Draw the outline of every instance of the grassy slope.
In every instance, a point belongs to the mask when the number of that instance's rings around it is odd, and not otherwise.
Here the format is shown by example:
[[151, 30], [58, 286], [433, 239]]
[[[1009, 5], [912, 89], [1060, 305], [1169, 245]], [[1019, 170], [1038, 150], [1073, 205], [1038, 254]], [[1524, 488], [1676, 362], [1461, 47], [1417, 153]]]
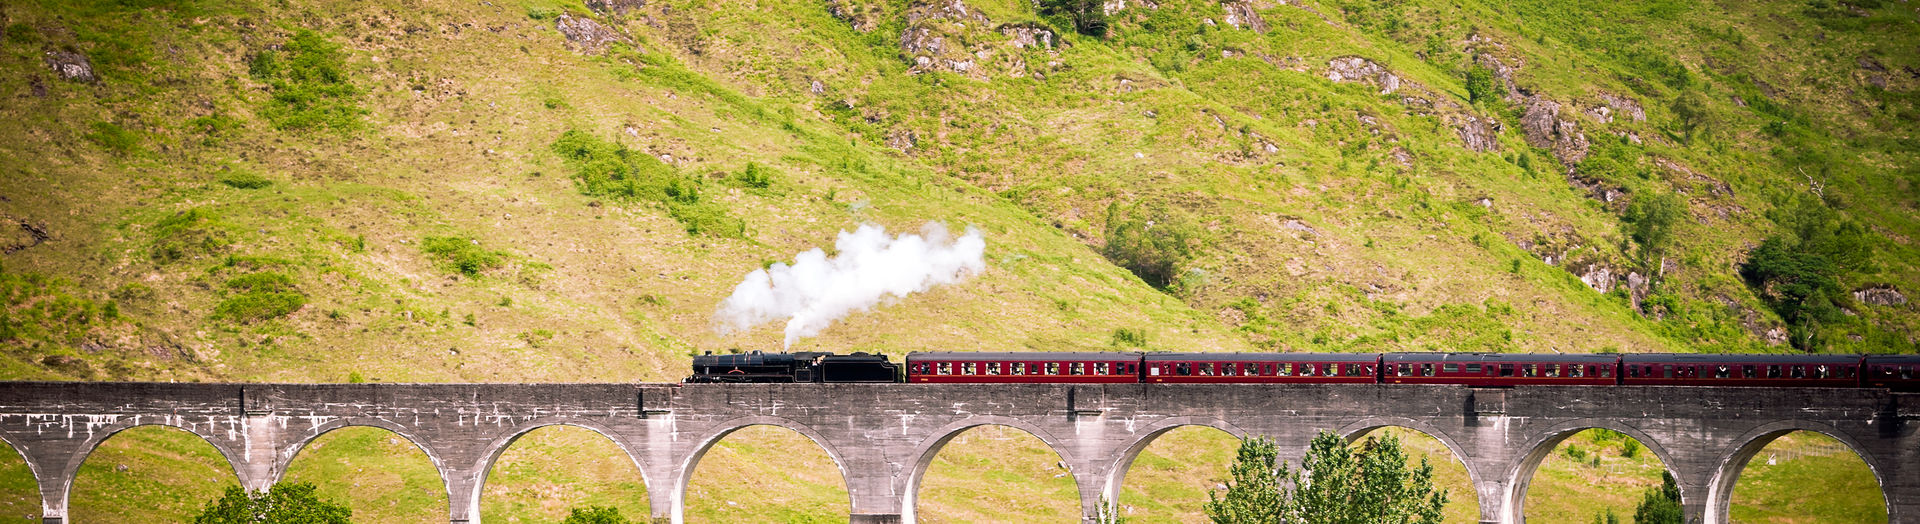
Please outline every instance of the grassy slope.
[[[6, 6], [0, 91], [17, 94], [0, 103], [0, 213], [52, 231], [52, 241], [5, 255], [5, 272], [55, 276], [9, 304], [12, 311], [88, 312], [88, 322], [39, 322], [46, 333], [7, 340], [0, 368], [9, 378], [464, 381], [672, 380], [688, 352], [776, 345], [774, 328], [723, 338], [709, 331], [706, 312], [745, 270], [825, 243], [835, 231], [869, 221], [908, 230], [929, 219], [980, 225], [989, 235], [989, 270], [970, 281], [855, 316], [803, 345], [823, 349], [1077, 348], [1107, 348], [1114, 328], [1146, 329], [1150, 348], [1341, 350], [1622, 350], [1761, 347], [1742, 319], [1771, 317], [1728, 269], [1744, 247], [1771, 231], [1761, 215], [1806, 185], [1779, 148], [1826, 153], [1828, 191], [1876, 233], [1879, 271], [1846, 284], [1890, 283], [1912, 292], [1914, 216], [1911, 83], [1893, 74], [1892, 89], [1872, 90], [1851, 58], [1866, 54], [1895, 69], [1914, 62], [1910, 15], [1891, 8], [1834, 18], [1791, 4], [1668, 3], [1651, 6], [1408, 2], [1364, 13], [1338, 2], [1262, 7], [1269, 33], [1224, 29], [1218, 5], [1182, 4], [1122, 13], [1106, 42], [1074, 36], [1058, 55], [993, 46], [992, 75], [907, 74], [897, 46], [905, 5], [862, 2], [880, 27], [861, 34], [807, 0], [653, 6], [615, 23], [639, 38], [638, 51], [600, 59], [571, 52], [541, 13], [583, 6], [542, 2], [488, 6], [399, 0], [351, 6], [202, 1], [150, 5], [30, 3]], [[1510, 243], [1543, 237], [1616, 265], [1626, 258], [1618, 215], [1566, 186], [1549, 154], [1524, 146], [1512, 108], [1484, 107], [1507, 121], [1502, 153], [1467, 153], [1448, 129], [1365, 87], [1326, 82], [1326, 59], [1356, 53], [1457, 100], [1467, 34], [1491, 37], [1525, 60], [1518, 83], [1565, 102], [1604, 92], [1635, 95], [1650, 113], [1646, 123], [1580, 121], [1597, 143], [1609, 129], [1648, 137], [1647, 151], [1729, 184], [1734, 197], [1694, 196], [1663, 291], [1677, 296], [1685, 312], [1650, 321]], [[571, 128], [672, 157], [681, 172], [709, 178], [706, 194], [748, 222], [747, 240], [689, 236], [660, 209], [580, 196], [547, 144]], [[364, 125], [344, 133], [279, 131], [259, 115], [267, 95], [247, 71], [246, 57], [283, 40], [301, 26], [346, 46], [348, 75], [363, 89]], [[1192, 285], [1178, 299], [1152, 290], [1098, 256], [1109, 203], [1168, 202], [1205, 230]], [[1618, 54], [1623, 42], [1640, 41], [1692, 70], [1720, 123], [1713, 138], [1686, 145], [1672, 131], [1671, 86], [1630, 84], [1646, 61]], [[309, 302], [286, 318], [244, 325], [211, 317], [228, 278], [259, 270], [288, 273]], [[1872, 351], [1912, 347], [1910, 307], [1862, 308], [1835, 350]], [[507, 260], [473, 279], [440, 267], [417, 247], [426, 236], [471, 236]], [[164, 263], [151, 257], [166, 219], [194, 209], [206, 218], [192, 226], [226, 245]], [[86, 50], [105, 81], [95, 86], [56, 80], [41, 62], [45, 48]], [[773, 191], [739, 191], [716, 181], [751, 160], [776, 170]], [[807, 445], [775, 439], [726, 448], [749, 470]], [[1701, 191], [1695, 180], [1669, 175], [1615, 181], [1634, 191]], [[1038, 19], [1022, 2], [975, 4], [997, 23]], [[1141, 463], [1224, 451], [1172, 439]], [[1762, 96], [1749, 76], [1776, 87], [1777, 115], [1735, 105]], [[444, 504], [407, 491], [362, 513]], [[531, 476], [494, 485], [531, 505], [542, 499]], [[957, 448], [951, 463], [1004, 472], [986, 453]], [[216, 182], [235, 173], [258, 173], [274, 184], [247, 191]], [[895, 131], [913, 131], [920, 146], [905, 156], [881, 145]], [[1048, 475], [1002, 476], [1008, 489], [1046, 491]], [[952, 519], [995, 508], [971, 501], [925, 511]], [[1003, 38], [981, 27], [951, 28], [956, 40], [995, 44]], [[378, 453], [382, 439], [341, 437], [336, 448]], [[194, 117], [230, 116], [232, 128], [210, 136]], [[1793, 122], [1791, 140], [1756, 131], [1779, 118]], [[130, 143], [98, 138], [99, 123], [129, 130]], [[1046, 79], [1005, 75], [1014, 56]], [[598, 485], [631, 490], [631, 480], [607, 473]]]

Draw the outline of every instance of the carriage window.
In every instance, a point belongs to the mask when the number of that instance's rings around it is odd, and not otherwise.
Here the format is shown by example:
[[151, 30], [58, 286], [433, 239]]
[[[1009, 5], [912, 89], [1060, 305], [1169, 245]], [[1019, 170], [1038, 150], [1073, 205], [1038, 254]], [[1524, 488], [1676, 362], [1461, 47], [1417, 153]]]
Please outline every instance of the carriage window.
[[1109, 375], [1109, 364], [1104, 362], [1095, 364], [1095, 374], [1100, 375]]
[[1420, 365], [1420, 376], [1434, 376], [1432, 363], [1424, 363]]
[[1912, 368], [1905, 366], [1901, 366], [1899, 375], [1901, 379], [1912, 379]]
[[1323, 366], [1322, 371], [1323, 375], [1329, 377], [1338, 376], [1341, 365], [1336, 363], [1334, 364], [1327, 364]]
[[1830, 373], [1827, 365], [1820, 365], [1816, 367], [1814, 377], [1822, 379], [1829, 378]]
[[942, 362], [938, 364], [938, 375], [950, 375], [952, 371], [951, 368], [951, 363], [946, 362]]
[[1673, 365], [1662, 365], [1662, 378], [1673, 378]]
[[[1591, 374], [1591, 371], [1583, 371], [1582, 366], [1576, 364], [1568, 366], [1568, 377], [1582, 377]], [[1587, 364], [1586, 368], [1589, 370], [1593, 367]]]
[[1059, 375], [1059, 363], [1055, 362], [1047, 362], [1044, 367], [1046, 375]]
[[1544, 376], [1549, 377], [1559, 377], [1559, 365], [1555, 364], [1550, 364], [1545, 367]]
[[1514, 376], [1514, 364], [1501, 364], [1499, 367], [1499, 376], [1504, 377], [1509, 377]]
[[1780, 366], [1776, 365], [1772, 365], [1767, 367], [1767, 378], [1780, 378], [1781, 375], [1780, 370]]
[[1534, 364], [1522, 364], [1522, 376], [1527, 377], [1532, 377], [1536, 376], [1536, 370]]
[[1744, 378], [1754, 378], [1757, 376], [1756, 373], [1755, 366], [1751, 365], [1743, 365], [1742, 368], [1742, 374]]
[[1725, 365], [1719, 365], [1715, 371], [1715, 378], [1729, 378], [1730, 374], [1730, 367]]
[[1011, 374], [1017, 375], [1021, 375], [1026, 373], [1026, 368], [1025, 363], [1021, 362], [1012, 363]]
[[962, 364], [962, 374], [967, 375], [972, 375], [976, 374], [976, 364], [971, 362], [967, 362]]
[[1791, 366], [1791, 374], [1792, 378], [1805, 378], [1806, 375], [1804, 366]]
[[1192, 374], [1191, 364], [1185, 362], [1176, 364], [1176, 371], [1178, 375], [1185, 376]]
[[1075, 375], [1085, 375], [1085, 363], [1075, 362], [1070, 365], [1070, 374]]
[[1473, 363], [1468, 363], [1465, 368], [1466, 373], [1473, 374], [1478, 374], [1482, 372], [1482, 368], [1481, 364]]
[[1359, 364], [1346, 364], [1346, 376], [1361, 376], [1364, 366]]
[[1281, 363], [1278, 368], [1278, 376], [1292, 376], [1292, 369], [1294, 365], [1291, 363]]
[[1230, 376], [1238, 374], [1238, 364], [1232, 363], [1221, 364], [1222, 369], [1221, 376]]
[[991, 375], [999, 375], [1001, 368], [1000, 363], [996, 362], [989, 362], [986, 366], [986, 374]]
[[1459, 372], [1459, 364], [1455, 363], [1448, 363], [1443, 365], [1443, 371], [1446, 373], [1455, 373]]

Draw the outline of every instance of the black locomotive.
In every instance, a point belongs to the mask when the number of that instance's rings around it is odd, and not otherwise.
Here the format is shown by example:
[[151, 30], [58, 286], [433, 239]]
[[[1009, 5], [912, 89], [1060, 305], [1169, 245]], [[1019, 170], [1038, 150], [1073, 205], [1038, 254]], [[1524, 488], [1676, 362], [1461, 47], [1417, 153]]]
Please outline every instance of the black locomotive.
[[846, 356], [828, 352], [765, 353], [756, 350], [748, 353], [715, 355], [711, 353], [693, 357], [693, 372], [684, 382], [699, 383], [824, 383], [902, 382], [901, 368], [883, 354], [853, 353]]

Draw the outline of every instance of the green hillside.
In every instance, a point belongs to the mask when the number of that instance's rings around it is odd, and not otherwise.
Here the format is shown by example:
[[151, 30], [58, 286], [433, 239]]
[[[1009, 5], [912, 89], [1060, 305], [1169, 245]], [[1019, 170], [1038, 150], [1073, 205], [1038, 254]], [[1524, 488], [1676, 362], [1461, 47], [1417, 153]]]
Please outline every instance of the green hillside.
[[[715, 331], [714, 310], [744, 275], [870, 223], [907, 233], [930, 221], [981, 230], [986, 268], [965, 280], [851, 315], [796, 347], [832, 351], [1000, 350], [1916, 352], [1920, 170], [1920, 13], [1904, 2], [1270, 0], [1123, 2], [772, 0], [751, 1], [141, 0], [66, 2], [26, 0], [0, 4], [0, 374], [5, 379], [232, 381], [673, 381], [699, 352], [781, 348], [779, 323], [729, 335]], [[616, 504], [635, 513], [633, 472], [607, 466], [604, 441], [559, 434], [526, 440], [533, 456], [490, 485], [484, 513], [554, 522], [569, 504]], [[814, 470], [773, 471], [772, 455], [819, 452], [801, 439], [755, 432], [726, 440], [724, 470], [814, 497], [749, 513], [773, 520], [829, 519], [844, 507]], [[1046, 450], [1016, 434], [979, 437], [1017, 449], [955, 447], [936, 461], [950, 490], [1058, 492]], [[1170, 469], [1122, 499], [1137, 510], [1191, 521], [1218, 472]], [[322, 490], [388, 508], [357, 513], [403, 523], [441, 503], [413, 496], [420, 473], [397, 472], [377, 488]], [[360, 463], [423, 466], [377, 432], [336, 436], [339, 455], [312, 459], [316, 480]], [[204, 465], [162, 432], [120, 436], [152, 479], [192, 479]], [[927, 497], [926, 514], [950, 521], [1033, 518], [984, 496]], [[1142, 457], [1227, 457], [1231, 443], [1186, 435]], [[1601, 482], [1570, 468], [1568, 489], [1632, 501], [1645, 482]], [[1786, 490], [1754, 498], [1740, 518], [1792, 520]], [[707, 484], [695, 513], [726, 521], [735, 487]], [[29, 483], [0, 506], [4, 519], [36, 512]], [[1851, 469], [1778, 466], [1774, 479]], [[142, 499], [176, 521], [191, 503]], [[100, 480], [101, 499], [143, 492]], [[1860, 514], [1851, 508], [1809, 508], [1815, 517]]]

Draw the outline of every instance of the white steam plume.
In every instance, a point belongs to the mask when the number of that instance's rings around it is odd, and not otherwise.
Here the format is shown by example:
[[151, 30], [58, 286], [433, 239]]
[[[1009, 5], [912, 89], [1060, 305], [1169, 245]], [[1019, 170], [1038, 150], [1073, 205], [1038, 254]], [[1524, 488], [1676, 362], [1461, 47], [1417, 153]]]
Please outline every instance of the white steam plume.
[[818, 248], [797, 254], [792, 265], [780, 263], [750, 273], [718, 307], [713, 321], [720, 334], [746, 330], [769, 321], [785, 319], [785, 344], [788, 348], [801, 337], [815, 336], [837, 320], [853, 312], [867, 310], [888, 297], [901, 297], [939, 285], [957, 282], [984, 269], [984, 241], [979, 230], [970, 227], [956, 240], [940, 222], [927, 222], [920, 235], [906, 234], [890, 238], [883, 227], [865, 224], [853, 232], [840, 231], [835, 242], [837, 254], [830, 258]]

